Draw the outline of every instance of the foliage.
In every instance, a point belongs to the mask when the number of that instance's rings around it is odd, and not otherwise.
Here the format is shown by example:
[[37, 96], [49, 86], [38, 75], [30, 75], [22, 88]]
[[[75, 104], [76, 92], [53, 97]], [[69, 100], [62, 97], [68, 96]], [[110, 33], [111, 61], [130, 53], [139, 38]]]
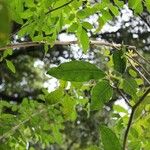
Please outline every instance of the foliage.
[[[102, 149], [106, 150], [137, 149], [143, 149], [148, 150], [150, 147], [149, 138], [150, 132], [149, 128], [150, 122], [150, 106], [149, 102], [150, 98], [150, 82], [140, 70], [144, 71], [149, 75], [147, 71], [138, 61], [137, 57], [149, 63], [145, 58], [140, 55], [135, 47], [123, 44], [117, 45], [109, 43], [110, 49], [104, 49], [106, 53], [102, 54], [108, 61], [104, 64], [106, 69], [91, 62], [76, 60], [63, 63], [56, 67], [51, 67], [46, 71], [49, 75], [58, 79], [59, 83], [59, 87], [50, 93], [45, 89], [41, 89], [38, 99], [32, 100], [28, 98], [24, 98], [20, 104], [13, 102], [7, 102], [1, 99], [0, 112], [1, 113], [0, 120], [0, 149], [59, 149]], [[16, 73], [17, 71], [13, 62], [8, 59], [12, 54], [14, 49], [11, 43], [10, 33], [11, 27], [10, 20], [17, 23], [21, 26], [19, 30], [16, 34], [21, 38], [28, 37], [31, 43], [24, 44], [39, 44], [44, 43], [45, 51], [45, 55], [48, 51], [49, 44], [52, 48], [58, 39], [59, 33], [63, 30], [68, 34], [74, 34], [78, 40], [79, 45], [84, 53], [88, 53], [90, 48], [90, 31], [94, 34], [99, 33], [105, 24], [119, 15], [121, 9], [126, 5], [134, 11], [135, 15], [140, 15], [146, 9], [150, 12], [150, 5], [148, 0], [143, 1], [139, 0], [129, 0], [127, 5], [123, 0], [114, 0], [113, 2], [109, 0], [105, 0], [95, 3], [93, 1], [79, 0], [19, 0], [0, 0], [0, 19], [2, 23], [0, 26], [0, 48], [5, 49], [1, 57], [0, 62], [5, 64], [12, 73]], [[84, 120], [92, 120], [92, 114], [100, 113], [102, 116], [99, 118], [94, 118], [97, 122], [96, 133], [98, 140], [83, 145], [75, 142], [78, 137], [70, 137], [74, 140], [71, 141], [66, 133], [68, 123], [73, 123], [73, 128], [78, 128], [78, 124], [82, 116], [81, 113], [85, 113]], [[115, 103], [121, 97], [126, 101], [127, 109]], [[95, 14], [97, 14], [96, 26], [88, 21], [89, 17]], [[105, 114], [110, 119], [109, 121], [105, 120]], [[23, 47], [27, 47], [21, 43]]]

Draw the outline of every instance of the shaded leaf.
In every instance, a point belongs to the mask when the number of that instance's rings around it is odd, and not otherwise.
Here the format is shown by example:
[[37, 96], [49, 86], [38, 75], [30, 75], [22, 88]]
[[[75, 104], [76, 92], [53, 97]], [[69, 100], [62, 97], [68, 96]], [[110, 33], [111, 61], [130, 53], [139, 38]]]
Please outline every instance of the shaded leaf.
[[137, 91], [138, 86], [136, 81], [132, 78], [126, 78], [128, 79], [124, 79], [123, 82], [122, 87], [124, 91], [128, 94], [132, 96], [135, 96]]
[[1, 0], [0, 3], [0, 46], [2, 46], [6, 44], [9, 37], [10, 29], [11, 28], [10, 21], [9, 13], [7, 5], [7, 1], [3, 0]]
[[47, 73], [52, 76], [58, 79], [61, 79], [67, 81], [72, 81], [81, 82], [88, 81], [92, 79], [99, 79], [104, 77], [105, 75], [105, 73], [99, 69], [93, 64], [88, 63], [90, 62], [80, 61], [72, 61], [70, 62], [64, 63], [57, 67], [54, 67], [50, 69]]
[[53, 104], [57, 103], [61, 101], [63, 97], [63, 93], [64, 94], [62, 89], [60, 88], [58, 89], [57, 89], [54, 91], [46, 95], [45, 99], [47, 103], [52, 104]]
[[114, 68], [115, 70], [122, 74], [125, 72], [126, 68], [126, 58], [123, 56], [124, 54], [122, 50], [116, 50], [113, 54], [113, 58]]
[[104, 80], [102, 81], [101, 81], [98, 83], [96, 85], [92, 90], [91, 106], [91, 110], [94, 110], [102, 108], [106, 102], [108, 102], [111, 98], [113, 94], [113, 92], [112, 88], [109, 83], [108, 81]]
[[104, 147], [104, 150], [122, 150], [121, 146], [117, 137], [115, 133], [110, 129], [106, 126], [102, 125], [101, 124], [100, 129], [101, 140]]

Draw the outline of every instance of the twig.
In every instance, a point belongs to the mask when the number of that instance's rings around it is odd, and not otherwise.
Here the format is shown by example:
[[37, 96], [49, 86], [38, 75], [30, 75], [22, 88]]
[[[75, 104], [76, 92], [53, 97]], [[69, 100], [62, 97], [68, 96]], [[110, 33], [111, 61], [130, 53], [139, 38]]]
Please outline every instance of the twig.
[[126, 54], [127, 58], [128, 57], [138, 64], [143, 70], [144, 71], [146, 72], [144, 73], [148, 73], [146, 74], [150, 76], [150, 74], [139, 62], [135, 59]]
[[139, 105], [143, 102], [145, 98], [150, 92], [150, 86], [148, 89], [138, 101], [132, 108], [131, 114], [128, 122], [126, 131], [125, 132], [123, 143], [123, 150], [127, 150], [127, 142], [128, 136], [131, 126], [134, 115], [135, 112]]
[[[27, 47], [38, 46], [42, 44], [46, 44], [44, 43], [50, 44], [48, 43], [43, 41], [41, 42], [25, 42], [14, 44], [10, 44], [0, 48], [0, 51], [3, 51], [9, 48], [23, 48]], [[120, 44], [109, 43], [107, 42], [95, 40], [91, 40], [90, 43], [90, 45], [98, 45], [112, 47], [119, 48], [123, 45]], [[65, 45], [78, 44], [78, 41], [56, 41], [55, 40], [54, 45]], [[132, 47], [135, 48], [135, 46], [128, 45], [124, 45], [124, 46], [128, 47]]]
[[4, 138], [8, 138], [10, 135], [10, 133], [14, 133], [17, 129], [19, 129], [20, 126], [26, 123], [33, 117], [40, 114], [46, 110], [44, 109], [40, 109], [42, 110], [38, 111], [33, 114], [28, 118], [21, 122], [17, 125], [12, 128], [1, 136], [0, 137], [0, 141], [4, 139]]
[[150, 64], [150, 61], [149, 61], [142, 56], [135, 48], [134, 51], [141, 59], [142, 59], [149, 64]]
[[57, 10], [62, 8], [68, 5], [74, 1], [75, 0], [70, 0], [70, 1], [60, 6], [50, 10], [47, 12], [46, 11], [46, 15]]
[[128, 99], [127, 98], [120, 89], [117, 88], [118, 93], [120, 93], [120, 94], [127, 104], [128, 106], [132, 108], [132, 105], [130, 104]]
[[130, 60], [129, 58], [128, 60], [129, 62], [136, 72], [149, 84], [147, 85], [150, 85], [150, 81], [143, 75], [144, 74], [139, 71], [141, 70], [139, 70], [134, 66]]

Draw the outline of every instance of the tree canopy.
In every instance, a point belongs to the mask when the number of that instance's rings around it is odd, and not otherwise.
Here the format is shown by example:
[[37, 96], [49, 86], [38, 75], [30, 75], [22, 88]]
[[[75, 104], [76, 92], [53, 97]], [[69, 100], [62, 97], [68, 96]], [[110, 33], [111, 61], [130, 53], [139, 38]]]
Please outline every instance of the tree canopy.
[[[57, 150], [69, 150], [73, 149], [90, 150], [149, 150], [150, 148], [150, 81], [150, 62], [149, 58], [150, 30], [150, 22], [148, 17], [150, 13], [150, 0], [43, 0], [0, 0], [0, 115], [0, 150], [25, 150], [40, 150], [44, 149]], [[119, 23], [119, 18], [123, 16], [125, 10], [132, 12], [132, 16], [128, 21]], [[110, 25], [116, 28], [118, 22], [121, 28], [115, 31], [109, 31]], [[103, 31], [104, 27], [109, 24], [107, 31]], [[131, 17], [127, 13], [126, 17]], [[136, 26], [132, 21], [136, 21]], [[50, 81], [52, 80], [57, 82], [55, 83]]]

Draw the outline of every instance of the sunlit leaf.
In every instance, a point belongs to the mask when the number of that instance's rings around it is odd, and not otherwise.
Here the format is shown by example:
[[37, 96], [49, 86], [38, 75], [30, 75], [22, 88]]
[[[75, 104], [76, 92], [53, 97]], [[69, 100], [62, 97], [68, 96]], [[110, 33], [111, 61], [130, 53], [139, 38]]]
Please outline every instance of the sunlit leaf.
[[13, 65], [12, 61], [6, 60], [7, 67], [14, 73], [16, 72], [16, 70], [14, 64]]

